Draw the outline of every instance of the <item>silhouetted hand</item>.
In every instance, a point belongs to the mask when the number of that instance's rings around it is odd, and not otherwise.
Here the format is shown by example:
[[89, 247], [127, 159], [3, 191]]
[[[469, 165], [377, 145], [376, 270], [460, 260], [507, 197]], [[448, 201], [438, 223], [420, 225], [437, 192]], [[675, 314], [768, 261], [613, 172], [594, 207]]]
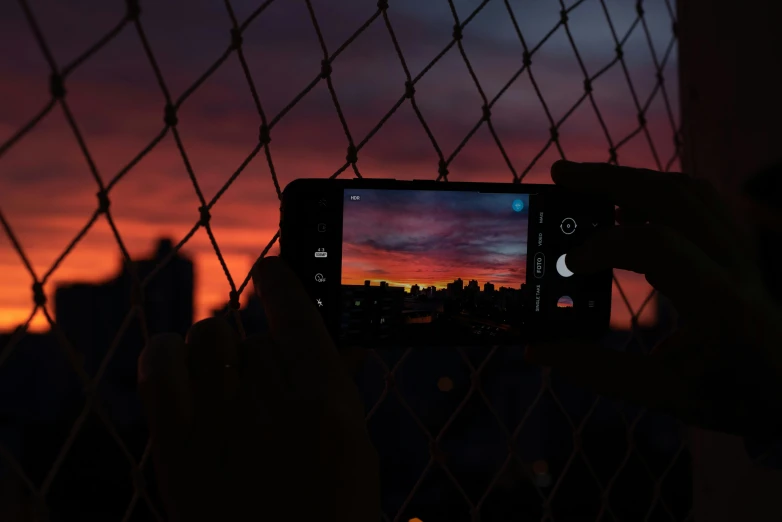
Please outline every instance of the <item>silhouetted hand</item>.
[[680, 316], [679, 329], [646, 356], [610, 350], [596, 344], [568, 343], [528, 347], [527, 356], [531, 362], [553, 367], [554, 371], [600, 394], [632, 401], [700, 426], [739, 435], [782, 436], [782, 315], [763, 287], [751, 244], [711, 185], [682, 175], [606, 165], [558, 162], [551, 168], [555, 184], [584, 193], [610, 197], [620, 209], [618, 226], [602, 231], [566, 256], [568, 267], [576, 274], [611, 268], [625, 269], [646, 275], [647, 282], [672, 301]]
[[153, 338], [142, 354], [139, 369], [139, 388], [148, 415], [156, 475], [171, 520], [180, 521], [332, 520], [366, 522], [380, 519], [378, 460], [366, 431], [362, 401], [317, 311], [291, 270], [280, 259], [271, 257], [258, 261], [252, 276], [268, 319], [269, 335], [241, 340], [224, 319], [207, 319], [194, 325], [185, 340], [172, 333]]

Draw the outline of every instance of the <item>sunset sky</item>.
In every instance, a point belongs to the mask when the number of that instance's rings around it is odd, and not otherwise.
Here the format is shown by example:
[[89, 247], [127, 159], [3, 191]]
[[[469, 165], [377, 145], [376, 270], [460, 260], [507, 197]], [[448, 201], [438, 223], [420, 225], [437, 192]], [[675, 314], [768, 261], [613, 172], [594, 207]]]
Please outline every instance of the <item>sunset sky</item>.
[[[28, 133], [0, 155], [0, 208], [39, 277], [43, 276], [86, 224], [96, 208], [98, 185], [60, 106], [56, 106]], [[108, 44], [70, 71], [65, 79], [66, 99], [98, 176], [107, 184], [162, 132], [165, 99], [134, 26], [129, 23]], [[236, 53], [232, 54], [181, 104], [178, 130], [201, 193], [210, 202], [257, 145], [260, 120]], [[170, 131], [110, 189], [111, 211], [120, 235], [132, 257], [149, 255], [159, 235], [181, 241], [198, 220], [199, 198]], [[319, 74], [323, 55], [304, 0], [275, 0], [243, 31], [243, 47], [254, 85], [269, 120], [275, 118]], [[226, 51], [232, 24], [224, 2], [201, 0], [141, 1], [141, 24], [172, 99], [179, 99]], [[359, 144], [404, 93], [405, 74], [381, 16], [334, 60], [331, 78], [353, 141]], [[328, 177], [344, 164], [348, 143], [325, 81], [321, 81], [271, 128], [270, 154], [281, 187], [297, 177]], [[265, 154], [258, 154], [211, 209], [214, 234], [232, 277], [240, 284], [255, 259], [277, 231], [279, 202]], [[18, 2], [1, 2], [0, 7], [0, 149], [49, 102], [49, 68]], [[445, 156], [449, 157], [481, 117], [483, 101], [455, 45], [416, 84], [416, 102]], [[407, 100], [358, 154], [358, 169], [365, 177], [437, 178], [438, 155]], [[59, 69], [64, 69], [123, 20], [125, 1], [28, 1]], [[463, 46], [488, 99], [493, 98], [521, 67], [523, 50], [503, 1], [492, 0], [465, 26]], [[522, 173], [548, 142], [550, 123], [526, 72], [507, 89], [492, 108], [492, 123], [515, 169]], [[413, 78], [452, 41], [454, 19], [447, 0], [390, 0], [388, 15]], [[561, 26], [533, 56], [531, 69], [554, 121], [562, 119], [582, 96], [584, 77], [565, 31]], [[99, 281], [114, 275], [120, 266], [120, 251], [104, 216], [99, 218], [46, 282], [45, 289], [50, 298], [58, 282]], [[568, 25], [588, 73], [594, 75], [614, 59], [616, 45], [599, 0], [586, 0], [570, 13]], [[0, 332], [25, 321], [32, 309], [31, 278], [6, 234], [0, 229]], [[616, 64], [594, 81], [594, 100], [615, 144], [638, 128], [638, 111], [621, 65]], [[511, 173], [484, 123], [449, 165], [450, 179], [457, 181], [512, 181]], [[589, 99], [573, 111], [559, 130], [559, 142], [569, 160], [606, 161], [609, 146]], [[230, 286], [203, 228], [183, 248], [196, 262], [198, 319], [228, 299]], [[333, 53], [376, 10], [376, 1], [312, 0], [312, 5], [329, 52]], [[638, 102], [643, 106], [656, 84], [654, 62], [643, 26], [638, 23], [622, 48]], [[559, 2], [551, 0], [510, 1], [527, 45], [532, 49], [559, 22]], [[673, 154], [673, 129], [659, 93], [644, 113], [659, 159], [664, 165]], [[671, 20], [664, 0], [645, 1], [646, 25], [658, 61], [671, 41]], [[643, 132], [618, 149], [621, 164], [654, 168], [658, 166]], [[635, 2], [606, 0], [613, 26], [621, 40], [636, 19]], [[561, 156], [553, 145], [539, 159], [524, 181], [549, 182], [549, 166]], [[679, 113], [675, 50], [664, 68], [665, 88], [675, 113]], [[649, 292], [642, 276], [620, 276], [632, 305], [638, 306]], [[231, 0], [240, 25], [261, 2]], [[464, 21], [480, 3], [476, 0], [454, 1], [459, 18]], [[621, 302], [616, 300], [614, 324], [628, 324], [629, 316]], [[40, 314], [31, 325], [40, 331], [46, 324]]]
[[[528, 195], [470, 193], [450, 191], [366, 190], [346, 190], [344, 198], [342, 284], [357, 285], [369, 279], [373, 285], [383, 281], [395, 286], [405, 286], [408, 290], [412, 284], [441, 288], [460, 277], [466, 286], [470, 280], [477, 280], [481, 287], [487, 282], [517, 289], [526, 279], [526, 265], [529, 199]], [[512, 206], [515, 199], [523, 202], [523, 209], [517, 213]], [[359, 201], [349, 200], [354, 195], [361, 197]]]

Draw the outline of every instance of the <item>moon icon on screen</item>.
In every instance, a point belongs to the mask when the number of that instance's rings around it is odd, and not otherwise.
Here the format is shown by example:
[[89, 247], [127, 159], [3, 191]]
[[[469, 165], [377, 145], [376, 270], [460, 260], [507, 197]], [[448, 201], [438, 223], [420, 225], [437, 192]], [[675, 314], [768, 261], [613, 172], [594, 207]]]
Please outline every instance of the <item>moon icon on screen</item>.
[[559, 257], [556, 263], [556, 268], [558, 273], [563, 277], [570, 277], [575, 274], [569, 270], [566, 264], [566, 255], [563, 255]]

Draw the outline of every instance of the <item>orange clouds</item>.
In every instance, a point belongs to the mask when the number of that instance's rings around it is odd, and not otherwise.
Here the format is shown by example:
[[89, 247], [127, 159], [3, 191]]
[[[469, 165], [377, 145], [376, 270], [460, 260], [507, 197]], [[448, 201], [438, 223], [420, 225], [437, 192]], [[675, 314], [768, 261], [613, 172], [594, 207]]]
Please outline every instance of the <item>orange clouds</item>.
[[[197, 186], [192, 181], [170, 132], [110, 190], [111, 211], [122, 241], [132, 257], [145, 256], [161, 235], [180, 241], [198, 221], [199, 191], [209, 203], [256, 146], [261, 120], [235, 53], [181, 105], [178, 128]], [[0, 206], [40, 278], [87, 223], [97, 205], [98, 184], [58, 106], [31, 131], [0, 158]], [[66, 78], [67, 99], [99, 176], [106, 185], [162, 131], [164, 98], [136, 34], [129, 28]], [[268, 119], [274, 118], [320, 72], [321, 51], [305, 10], [275, 3], [245, 35], [245, 57]], [[235, 285], [241, 284], [252, 263], [278, 229], [278, 195], [265, 154], [261, 150], [211, 210], [214, 235]], [[384, 27], [379, 22], [334, 61], [333, 81], [353, 143], [360, 143], [404, 92], [404, 75]], [[299, 177], [332, 176], [345, 162], [348, 140], [323, 80], [272, 128], [270, 148], [279, 187]], [[182, 10], [162, 3], [145, 6], [143, 21], [168, 88], [176, 99], [212, 64], [228, 43], [228, 22], [200, 4]], [[416, 101], [445, 158], [449, 158], [482, 115], [480, 97], [457, 52], [452, 49], [416, 86]], [[552, 145], [531, 165], [549, 140], [549, 122], [527, 76], [522, 75], [491, 109], [494, 128], [518, 174], [528, 170], [526, 182], [547, 182], [549, 165], [560, 156]], [[367, 177], [436, 178], [440, 157], [407, 100], [359, 152], [358, 170]], [[0, 67], [0, 143], [4, 142], [48, 102], [48, 67], [37, 51], [14, 52]], [[92, 9], [66, 8], [42, 1], [35, 11], [61, 65], [76, 57], [121, 18], [121, 10], [103, 3]], [[103, 216], [66, 257], [44, 287], [50, 297], [58, 282], [104, 280], [119, 269], [120, 248]], [[495, 25], [477, 18], [464, 42], [491, 98], [520, 65], [516, 38], [495, 39]], [[452, 25], [432, 22], [413, 4], [390, 14], [414, 74], [449, 41]], [[5, 233], [0, 235], [0, 331], [14, 327], [31, 313], [31, 280]], [[464, 181], [512, 181], [511, 171], [484, 123], [448, 166], [450, 179]], [[203, 229], [198, 231], [183, 250], [196, 261], [196, 316], [201, 318], [228, 299], [230, 284]], [[554, 118], [564, 116], [581, 94], [582, 76], [557, 50], [536, 60], [535, 69]], [[607, 161], [609, 146], [588, 101], [559, 130], [560, 142], [569, 160]], [[635, 108], [616, 67], [595, 83], [595, 97], [615, 142], [637, 126]], [[352, 9], [322, 6], [317, 9], [332, 51], [359, 25]], [[37, 49], [17, 11], [1, 17], [0, 49]], [[662, 157], [668, 159], [672, 146], [665, 108], [655, 101], [646, 116]], [[622, 163], [653, 168], [657, 165], [642, 135], [623, 146], [618, 155]], [[649, 291], [642, 277], [624, 277], [632, 303], [639, 304]], [[621, 302], [616, 300], [614, 324], [630, 323]], [[639, 62], [650, 83], [655, 80], [649, 63]], [[33, 323], [36, 329], [46, 328], [39, 316]], [[443, 274], [442, 281], [452, 280], [454, 273]]]
[[[0, 179], [0, 206], [19, 238], [39, 276], [46, 272], [91, 216], [97, 204], [97, 186], [57, 110], [3, 158], [3, 171], [14, 174]], [[111, 190], [112, 212], [122, 239], [132, 256], [145, 255], [158, 236], [168, 236], [179, 242], [197, 222], [200, 202], [170, 134]], [[264, 153], [254, 159], [212, 210], [212, 225], [219, 245], [237, 285], [241, 283], [253, 261], [277, 231], [278, 201]], [[317, 177], [331, 174], [344, 160], [339, 135], [328, 131], [327, 123], [311, 120], [289, 130], [281, 125], [280, 137], [271, 143], [272, 155], [281, 187], [296, 177]], [[200, 137], [199, 130], [212, 124], [210, 119], [191, 120], [193, 128], [181, 134], [205, 199], [210, 200], [249, 153], [250, 147]], [[107, 278], [119, 268], [120, 250], [104, 219], [100, 218], [55, 272], [45, 290], [51, 294], [57, 282], [79, 280], [93, 281]], [[0, 330], [7, 330], [24, 320], [31, 309], [31, 279], [24, 271], [21, 263], [4, 234], [0, 239], [0, 285], [4, 290], [0, 305]], [[184, 249], [197, 260], [197, 318], [202, 318], [227, 299], [230, 287], [203, 230], [199, 231]], [[477, 134], [451, 166], [452, 180], [510, 181], [510, 173], [487, 132]], [[424, 178], [436, 176], [436, 155], [431, 151], [431, 159], [399, 157], [392, 161], [393, 150], [370, 146], [360, 155], [359, 168], [367, 175], [378, 177]], [[123, 115], [134, 111], [118, 109], [118, 124], [110, 133], [88, 142], [101, 171], [112, 173], [131, 160], [146, 142], [122, 127]], [[380, 134], [378, 139], [398, 143], [401, 151], [410, 133], [420, 133], [417, 121], [401, 116]], [[551, 147], [525, 181], [548, 182], [548, 166], [559, 156]], [[569, 157], [603, 159], [604, 148], [587, 144], [570, 148], [583, 153]], [[649, 287], [630, 277], [628, 293], [640, 303]], [[617, 299], [614, 324], [629, 324], [629, 316]], [[534, 151], [535, 139], [529, 144], [515, 142], [515, 149]], [[32, 324], [37, 329], [46, 328], [40, 316]], [[296, 137], [305, 142], [303, 148], [295, 148]], [[443, 275], [443, 283], [452, 280], [457, 274]]]

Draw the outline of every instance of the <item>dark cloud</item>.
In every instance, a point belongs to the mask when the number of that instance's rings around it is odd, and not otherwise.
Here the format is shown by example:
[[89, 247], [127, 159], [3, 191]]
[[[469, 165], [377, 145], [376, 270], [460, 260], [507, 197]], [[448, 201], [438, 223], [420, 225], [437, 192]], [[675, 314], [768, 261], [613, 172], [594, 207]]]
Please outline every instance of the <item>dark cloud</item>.
[[[128, 26], [115, 41], [89, 59], [67, 81], [69, 99], [87, 137], [134, 133], [148, 140], [162, 127], [163, 98], [135, 33]], [[305, 3], [276, 1], [250, 25], [245, 34], [245, 54], [262, 102], [270, 118], [283, 109], [319, 73], [320, 48]], [[229, 19], [219, 2], [142, 2], [142, 19], [164, 75], [176, 97], [218, 57], [228, 42]], [[378, 20], [334, 61], [333, 82], [354, 141], [360, 142], [404, 93], [404, 76], [382, 20]], [[248, 86], [235, 56], [231, 58], [185, 102], [179, 118], [189, 140], [227, 146], [245, 142], [251, 147], [259, 124]], [[417, 104], [447, 158], [481, 117], [481, 101], [455, 47], [418, 85]], [[343, 158], [348, 144], [323, 81], [314, 92], [301, 100], [273, 131], [275, 151], [296, 154], [305, 147], [312, 156], [337, 150]], [[96, 38], [119, 20], [123, 11], [105, 2], [81, 1], [68, 10], [57, 2], [40, 0], [33, 7], [53, 47], [68, 61], [87, 48], [86, 33]], [[430, 164], [434, 175], [439, 157], [407, 101], [359, 155], [360, 159], [393, 168]], [[491, 64], [478, 71], [504, 84], [521, 64], [520, 45], [499, 21], [508, 22], [501, 2], [493, 2], [470, 25], [463, 43], [475, 64]], [[525, 75], [502, 98], [493, 114], [493, 124], [503, 144], [512, 151], [532, 145], [531, 158], [545, 145], [549, 123]], [[405, 55], [434, 57], [450, 40], [452, 20], [447, 10], [426, 9], [410, 1], [397, 4], [388, 12]], [[10, 130], [24, 123], [44, 102], [48, 75], [33, 44], [23, 53], [13, 53], [11, 66], [18, 81], [0, 87], [2, 99], [16, 101], [0, 105], [0, 122], [7, 122]], [[557, 118], [577, 100], [581, 77], [569, 50], [558, 43], [544, 46], [534, 68], [541, 82], [550, 76], [544, 95]], [[331, 50], [349, 36], [374, 9], [354, 2], [336, 3], [315, 2], [315, 11]], [[499, 150], [489, 132], [478, 132], [457, 161], [463, 172], [484, 169], [489, 156], [500, 162]], [[583, 144], [590, 140], [607, 150], [606, 140], [594, 132], [594, 118], [573, 117], [568, 124], [572, 136]], [[18, 7], [6, 7], [4, 26], [12, 29], [0, 41], [11, 48], [18, 35], [27, 31]], [[235, 2], [238, 17], [249, 16], [257, 2]], [[531, 16], [549, 12], [539, 1], [524, 7]], [[38, 103], [29, 102], [29, 92], [40, 92]], [[636, 118], [628, 105], [627, 121]], [[459, 8], [463, 12], [472, 6], [468, 1]], [[530, 23], [528, 18], [519, 18], [522, 25]]]
[[360, 190], [345, 195], [361, 194], [361, 202], [346, 202], [343, 241], [362, 249], [367, 248], [376, 253], [416, 254], [423, 264], [479, 269], [506, 269], [515, 264], [523, 264], [526, 253], [527, 231], [527, 212], [515, 213], [511, 207], [512, 200], [519, 198], [528, 204], [528, 197], [508, 194], [492, 194], [428, 191], [384, 191]]

